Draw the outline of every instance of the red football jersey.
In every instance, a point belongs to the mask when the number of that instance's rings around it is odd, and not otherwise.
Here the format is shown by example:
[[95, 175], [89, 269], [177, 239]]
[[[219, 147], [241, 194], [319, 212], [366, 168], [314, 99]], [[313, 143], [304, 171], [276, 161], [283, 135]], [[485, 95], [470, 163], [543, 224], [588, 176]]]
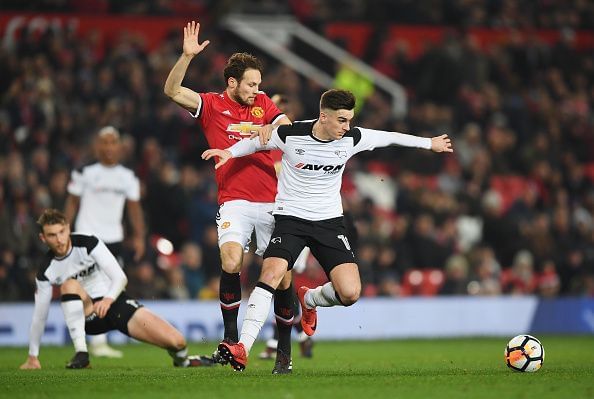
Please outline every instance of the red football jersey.
[[[210, 148], [225, 149], [242, 139], [249, 138], [253, 131], [264, 125], [274, 123], [284, 115], [265, 93], [258, 93], [252, 106], [243, 106], [228, 97], [227, 92], [222, 93], [200, 93], [202, 101], [201, 107], [197, 110], [197, 114]], [[255, 202], [274, 202], [277, 190], [277, 179], [272, 158], [269, 151], [261, 151], [248, 156], [230, 160], [215, 172], [218, 189], [218, 203], [239, 199]]]

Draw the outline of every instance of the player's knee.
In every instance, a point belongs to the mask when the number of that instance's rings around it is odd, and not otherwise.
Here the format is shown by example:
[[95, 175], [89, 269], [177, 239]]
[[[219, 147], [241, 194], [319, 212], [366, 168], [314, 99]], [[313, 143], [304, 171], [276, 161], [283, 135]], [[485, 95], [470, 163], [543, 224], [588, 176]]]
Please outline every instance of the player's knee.
[[341, 302], [344, 306], [350, 306], [357, 302], [360, 297], [360, 292], [361, 292], [360, 288], [355, 287], [351, 287], [351, 288], [344, 290], [338, 294]]
[[222, 268], [225, 272], [230, 273], [236, 273], [240, 272], [242, 264], [242, 259], [243, 253], [240, 251], [226, 251], [221, 253], [221, 262]]
[[[264, 262], [259, 280], [275, 288], [279, 287], [281, 283], [286, 277], [287, 267], [288, 263], [284, 259], [276, 258], [267, 258]], [[288, 288], [288, 284], [284, 289]], [[290, 279], [288, 282], [290, 283]]]
[[280, 283], [277, 288], [282, 290], [286, 290], [287, 289], [291, 286], [292, 278], [292, 274], [289, 272], [287, 272], [283, 277]]
[[185, 339], [182, 334], [178, 331], [175, 332], [177, 333], [171, 334], [170, 339], [171, 339], [170, 346], [176, 350], [180, 350], [186, 347], [187, 343]]
[[64, 295], [65, 294], [69, 294], [78, 293], [80, 290], [80, 284], [75, 280], [73, 279], [69, 279], [60, 285], [60, 294]]

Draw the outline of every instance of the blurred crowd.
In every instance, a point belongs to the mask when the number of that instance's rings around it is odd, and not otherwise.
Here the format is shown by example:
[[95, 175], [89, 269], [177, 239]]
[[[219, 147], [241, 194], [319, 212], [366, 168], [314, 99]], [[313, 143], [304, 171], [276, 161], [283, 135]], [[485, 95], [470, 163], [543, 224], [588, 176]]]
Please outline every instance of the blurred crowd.
[[421, 1], [407, 0], [203, 0], [29, 0], [25, 3], [21, 0], [3, 0], [3, 8], [8, 10], [60, 12], [77, 12], [98, 14], [175, 15], [192, 16], [203, 19], [205, 15], [215, 17], [234, 12], [248, 14], [290, 14], [309, 24], [323, 24], [329, 21], [367, 21], [409, 24], [474, 26], [489, 27], [594, 29], [594, 4], [587, 0], [427, 0]]
[[[508, 41], [481, 48], [464, 30], [453, 30], [437, 45], [429, 45], [420, 56], [411, 56], [405, 42], [379, 41], [366, 61], [404, 86], [409, 96], [409, 113], [403, 118], [394, 118], [388, 99], [379, 90], [369, 93], [356, 117], [357, 126], [403, 132], [429, 137], [446, 132], [452, 137], [455, 153], [448, 157], [408, 149], [390, 148], [359, 155], [348, 164], [343, 183], [344, 204], [359, 229], [356, 252], [366, 296], [447, 295], [487, 295], [594, 296], [594, 52], [575, 50], [573, 30], [567, 29], [556, 44], [549, 46], [519, 31]], [[198, 157], [207, 145], [194, 118], [163, 96], [163, 85], [169, 70], [181, 52], [181, 33], [176, 31], [150, 52], [135, 35], [123, 35], [113, 44], [101, 45], [94, 33], [83, 37], [69, 30], [23, 33], [17, 42], [0, 50], [0, 301], [30, 301], [33, 297], [33, 279], [44, 248], [37, 238], [36, 218], [45, 207], [63, 208], [71, 170], [93, 160], [92, 138], [99, 128], [112, 124], [122, 131], [122, 163], [135, 170], [142, 183], [142, 203], [148, 227], [148, 255], [136, 264], [129, 253], [125, 258], [131, 296], [142, 298], [217, 299], [219, 266], [215, 217], [217, 209], [213, 165]], [[565, 27], [592, 28], [592, 5], [588, 2], [435, 1], [439, 14], [420, 5], [426, 2], [399, 2], [419, 14], [420, 22], [447, 23], [451, 16], [444, 9], [456, 8], [480, 25], [525, 26], [524, 18], [531, 17], [531, 26], [558, 27], [557, 22], [567, 14]], [[322, 87], [259, 53], [265, 64], [262, 88], [269, 94], [283, 93], [288, 101], [283, 106], [292, 119], [316, 117]], [[227, 56], [238, 49], [229, 35], [207, 27], [200, 35], [213, 43], [191, 64], [184, 84], [198, 91], [221, 91], [224, 86], [221, 71]], [[296, 277], [297, 284], [313, 284], [325, 278], [312, 257], [304, 274]], [[247, 287], [253, 285], [262, 259], [247, 255], [242, 280]], [[515, 25], [505, 21], [509, 7], [522, 12]], [[173, 243], [174, 253], [162, 250], [163, 238]], [[155, 1], [142, 3], [165, 6], [184, 2]], [[340, 1], [365, 8], [367, 1]], [[106, 13], [116, 2], [84, 2], [107, 5]], [[542, 3], [551, 7], [535, 9], [531, 3]], [[500, 13], [480, 12], [496, 6]], [[321, 1], [299, 2], [313, 7]], [[57, 5], [68, 2], [48, 1], [40, 3]], [[209, 2], [185, 2], [191, 6]], [[264, 5], [275, 1], [252, 1]]]

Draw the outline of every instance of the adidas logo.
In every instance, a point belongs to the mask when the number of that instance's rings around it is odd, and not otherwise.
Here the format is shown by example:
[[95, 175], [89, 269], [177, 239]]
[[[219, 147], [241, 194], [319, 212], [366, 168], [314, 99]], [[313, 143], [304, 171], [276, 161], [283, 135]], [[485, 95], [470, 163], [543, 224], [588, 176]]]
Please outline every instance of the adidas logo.
[[231, 116], [231, 112], [228, 110], [226, 110], [221, 113], [225, 115]]

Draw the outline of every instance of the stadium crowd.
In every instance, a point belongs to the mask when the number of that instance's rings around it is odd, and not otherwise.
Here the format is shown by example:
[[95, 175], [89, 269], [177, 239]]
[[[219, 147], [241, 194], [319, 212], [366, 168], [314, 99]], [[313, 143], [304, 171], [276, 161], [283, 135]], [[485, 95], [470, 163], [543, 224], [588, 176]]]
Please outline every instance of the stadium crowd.
[[[434, 158], [421, 152], [391, 148], [357, 156], [347, 167], [343, 187], [344, 204], [355, 220], [359, 235], [356, 253], [366, 296], [445, 295], [489, 295], [594, 296], [594, 52], [575, 50], [573, 30], [566, 29], [558, 43], [550, 46], [518, 31], [509, 41], [480, 47], [465, 30], [452, 30], [439, 45], [428, 46], [420, 56], [412, 56], [404, 42], [379, 41], [366, 61], [404, 86], [409, 96], [409, 111], [405, 118], [393, 118], [389, 102], [378, 90], [367, 97], [356, 118], [361, 126], [431, 136], [446, 132], [453, 138], [454, 155]], [[169, 69], [179, 55], [179, 32], [174, 32], [151, 52], [136, 35], [123, 35], [114, 43], [102, 45], [96, 35], [78, 36], [74, 30], [27, 31], [0, 50], [0, 301], [29, 301], [33, 299], [34, 277], [42, 250], [35, 219], [47, 206], [63, 210], [70, 171], [93, 159], [91, 139], [105, 125], [115, 125], [123, 134], [123, 164], [135, 170], [141, 181], [142, 201], [148, 228], [148, 254], [139, 262], [133, 262], [130, 249], [125, 260], [130, 296], [152, 299], [218, 299], [217, 283], [220, 270], [214, 220], [217, 209], [213, 164], [199, 159], [207, 145], [194, 118], [166, 99], [162, 88]], [[593, 28], [592, 5], [576, 0], [568, 12], [558, 0], [532, 14], [501, 13], [500, 23], [485, 11], [489, 5], [500, 4], [503, 10], [517, 3], [520, 10], [530, 2], [453, 2], [478, 26]], [[324, 88], [258, 53], [267, 62], [263, 89], [270, 94], [283, 93], [294, 119], [315, 117], [318, 97]], [[228, 33], [217, 31], [214, 19], [202, 35], [217, 38], [189, 70], [184, 84], [201, 92], [223, 88], [222, 67], [228, 55], [239, 49]], [[248, 254], [242, 282], [249, 287], [257, 279], [260, 259]], [[325, 276], [313, 259], [304, 274], [296, 277], [297, 284], [316, 283]], [[450, 22], [448, 12], [423, 14], [416, 5], [413, 11], [435, 24]], [[168, 255], [159, 244], [162, 237], [170, 241], [175, 251]], [[141, 3], [166, 5], [177, 4], [165, 1]], [[108, 9], [118, 2], [103, 1]], [[317, 1], [298, 2], [313, 7]], [[316, 24], [325, 22], [317, 13]], [[346, 2], [361, 6], [363, 1]]]
[[388, 22], [406, 24], [456, 25], [463, 26], [533, 28], [557, 28], [590, 29], [594, 28], [594, 4], [584, 0], [497, 0], [493, 1], [481, 0], [427, 0], [423, 1], [397, 0], [334, 0], [330, 1], [318, 0], [125, 0], [33, 0], [25, 2], [18, 0], [4, 0], [3, 9], [27, 11], [68, 12], [102, 14], [171, 15], [219, 16], [232, 12], [252, 14], [290, 14], [309, 24], [323, 24], [329, 21], [360, 20], [366, 21], [371, 20], [375, 23]]

